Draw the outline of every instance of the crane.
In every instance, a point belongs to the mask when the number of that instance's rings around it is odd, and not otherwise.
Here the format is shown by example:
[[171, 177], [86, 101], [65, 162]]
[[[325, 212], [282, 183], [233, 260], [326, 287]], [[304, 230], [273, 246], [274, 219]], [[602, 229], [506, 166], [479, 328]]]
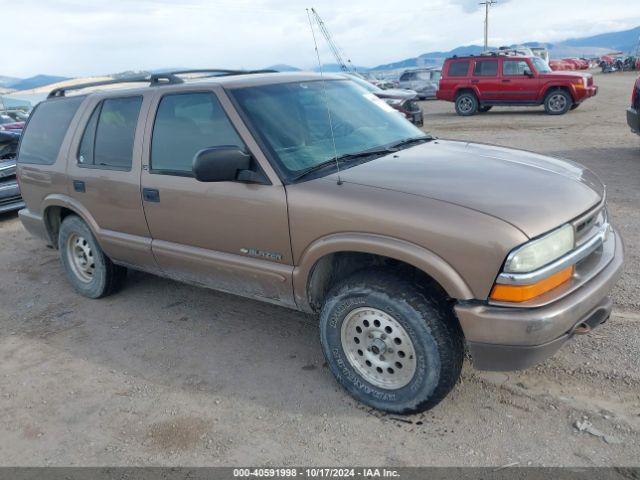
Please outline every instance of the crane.
[[346, 73], [358, 74], [356, 70], [353, 66], [350, 59], [347, 58], [347, 60], [345, 64], [341, 50], [333, 40], [325, 24], [315, 9], [311, 7], [311, 11], [314, 20], [325, 39], [341, 70]]

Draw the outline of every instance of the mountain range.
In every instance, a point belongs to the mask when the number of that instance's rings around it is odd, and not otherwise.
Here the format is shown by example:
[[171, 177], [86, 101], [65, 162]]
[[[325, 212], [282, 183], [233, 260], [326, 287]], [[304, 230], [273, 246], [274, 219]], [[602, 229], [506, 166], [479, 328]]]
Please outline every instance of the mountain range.
[[[640, 26], [628, 30], [612, 32], [579, 38], [572, 38], [556, 43], [528, 42], [521, 44], [527, 46], [544, 46], [549, 50], [551, 58], [598, 56], [614, 51], [636, 54], [640, 43]], [[422, 66], [441, 65], [445, 58], [455, 55], [478, 55], [484, 50], [482, 46], [476, 45], [459, 46], [449, 51], [437, 51], [429, 52], [413, 57], [372, 67], [356, 66], [357, 71], [367, 71], [394, 70]], [[26, 90], [48, 85], [67, 79], [66, 77], [41, 74], [24, 79], [0, 75], [0, 88], [15, 90]], [[277, 64], [265, 68], [281, 71], [297, 71], [302, 69], [286, 64]], [[329, 63], [322, 66], [324, 72], [340, 72], [340, 65]], [[313, 69], [319, 71], [318, 67]]]
[[22, 79], [14, 77], [0, 76], [0, 87], [15, 90], [27, 90], [69, 79], [66, 77], [56, 76], [41, 74]]

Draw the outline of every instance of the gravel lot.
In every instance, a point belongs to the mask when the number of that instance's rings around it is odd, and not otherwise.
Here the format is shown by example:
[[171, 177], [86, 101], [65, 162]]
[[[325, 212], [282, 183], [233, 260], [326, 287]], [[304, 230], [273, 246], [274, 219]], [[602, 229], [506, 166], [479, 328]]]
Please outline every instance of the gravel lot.
[[[441, 137], [500, 144], [569, 158], [594, 169], [608, 184], [610, 210], [628, 245], [626, 271], [614, 292], [615, 310], [610, 322], [590, 335], [578, 338], [541, 366], [521, 373], [478, 373], [466, 363], [461, 382], [447, 399], [429, 413], [403, 418], [383, 415], [359, 405], [340, 389], [323, 362], [315, 319], [300, 313], [135, 272], [131, 274], [125, 291], [96, 302], [76, 295], [66, 281], [55, 251], [29, 237], [14, 214], [0, 216], [0, 465], [390, 465], [401, 466], [428, 465], [638, 465], [640, 456], [640, 265], [640, 139], [629, 132], [624, 116], [635, 74], [595, 75], [601, 93], [564, 117], [545, 116], [540, 109], [499, 109], [471, 118], [456, 117], [451, 103], [424, 102], [426, 129]], [[575, 429], [575, 421], [588, 420], [601, 436]]]

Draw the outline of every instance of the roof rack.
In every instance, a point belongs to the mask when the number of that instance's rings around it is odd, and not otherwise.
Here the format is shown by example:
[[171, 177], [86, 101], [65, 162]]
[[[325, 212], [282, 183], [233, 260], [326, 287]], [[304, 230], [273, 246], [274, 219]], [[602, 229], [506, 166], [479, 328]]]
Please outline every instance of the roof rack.
[[64, 97], [67, 91], [80, 90], [87, 88], [110, 85], [130, 83], [147, 83], [151, 86], [167, 85], [172, 84], [180, 84], [185, 82], [177, 75], [206, 73], [210, 74], [200, 78], [249, 74], [268, 73], [277, 73], [277, 70], [239, 70], [217, 69], [195, 69], [191, 70], [178, 70], [160, 73], [155, 73], [148, 75], [141, 75], [121, 78], [101, 81], [84, 83], [55, 88], [49, 94], [47, 98]]

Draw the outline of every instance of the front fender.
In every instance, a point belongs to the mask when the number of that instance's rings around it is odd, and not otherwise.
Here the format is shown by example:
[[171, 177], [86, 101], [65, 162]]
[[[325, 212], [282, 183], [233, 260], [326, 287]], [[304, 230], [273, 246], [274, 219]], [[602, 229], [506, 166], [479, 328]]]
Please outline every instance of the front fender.
[[333, 253], [348, 252], [368, 253], [388, 257], [409, 264], [422, 271], [438, 282], [451, 298], [460, 299], [473, 299], [474, 297], [470, 288], [458, 272], [439, 256], [428, 250], [412, 243], [390, 237], [373, 234], [350, 232], [327, 235], [315, 241], [306, 248], [293, 272], [293, 284], [295, 299], [298, 306], [305, 311], [311, 311], [308, 292], [309, 278], [317, 262], [322, 258]]

